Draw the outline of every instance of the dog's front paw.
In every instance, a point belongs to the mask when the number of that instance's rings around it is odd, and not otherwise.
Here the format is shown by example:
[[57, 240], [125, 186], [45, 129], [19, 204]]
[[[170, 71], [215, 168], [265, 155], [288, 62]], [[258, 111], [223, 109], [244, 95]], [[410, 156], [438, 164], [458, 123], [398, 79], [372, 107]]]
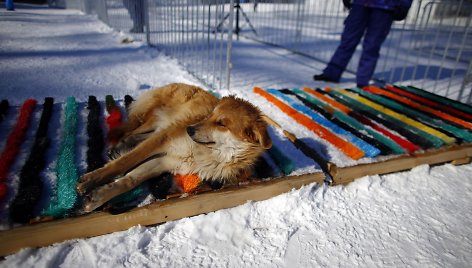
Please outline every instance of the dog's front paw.
[[83, 207], [83, 211], [86, 212], [86, 213], [91, 212], [99, 207], [105, 203], [100, 196], [100, 195], [97, 190], [93, 190], [89, 195], [85, 196], [84, 201]]
[[82, 195], [86, 194], [90, 188], [91, 187], [89, 187], [87, 182], [80, 182], [76, 185], [76, 189], [79, 194]]
[[77, 192], [81, 195], [83, 195], [87, 193], [94, 185], [95, 179], [94, 172], [90, 172], [81, 176], [79, 179], [79, 181], [76, 187]]
[[93, 180], [94, 178], [93, 172], [88, 172], [90, 173], [87, 173], [81, 176], [80, 177], [78, 182], [81, 183], [82, 183]]

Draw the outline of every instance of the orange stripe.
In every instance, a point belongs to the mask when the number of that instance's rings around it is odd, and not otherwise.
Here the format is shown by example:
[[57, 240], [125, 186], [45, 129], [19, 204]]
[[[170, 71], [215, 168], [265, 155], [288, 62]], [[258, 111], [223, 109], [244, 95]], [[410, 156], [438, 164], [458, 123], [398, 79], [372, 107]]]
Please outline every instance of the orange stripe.
[[359, 159], [364, 156], [364, 152], [358, 148], [344, 140], [333, 134], [328, 130], [312, 121], [312, 120], [276, 98], [262, 89], [254, 86], [254, 92], [262, 96], [272, 103], [285, 113], [294, 119], [295, 121], [304, 126], [316, 134], [320, 137], [326, 140], [341, 150], [345, 154], [355, 160]]
[[368, 86], [363, 89], [366, 90], [374, 94], [381, 95], [385, 96], [403, 103], [415, 108], [435, 115], [441, 118], [455, 123], [467, 128], [472, 129], [472, 123], [470, 123], [461, 119], [440, 111], [418, 103], [409, 99], [404, 98], [383, 89], [373, 86]]
[[310, 88], [304, 88], [303, 90], [306, 92], [311, 94], [327, 103], [341, 111], [345, 113], [347, 113], [351, 112], [351, 109], [348, 107], [326, 96]]
[[429, 99], [412, 93], [400, 88], [394, 86], [386, 85], [386, 89], [393, 92], [404, 96], [413, 100], [425, 104], [423, 105], [428, 105], [432, 107], [435, 107], [439, 109], [454, 115], [463, 117], [464, 118], [470, 120], [472, 119], [472, 115], [456, 109], [452, 107], [444, 105], [435, 101]]

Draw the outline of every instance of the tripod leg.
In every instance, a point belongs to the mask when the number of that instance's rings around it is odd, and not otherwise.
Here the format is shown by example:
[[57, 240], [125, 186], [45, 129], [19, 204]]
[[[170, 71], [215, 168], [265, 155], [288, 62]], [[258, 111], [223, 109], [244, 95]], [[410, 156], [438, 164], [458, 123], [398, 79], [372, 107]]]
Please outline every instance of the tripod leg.
[[257, 35], [257, 33], [254, 27], [251, 23], [248, 17], [242, 8], [239, 8], [239, 10], [240, 10], [242, 14], [245, 19], [245, 20], [248, 24], [253, 32], [254, 32], [255, 35]]
[[229, 16], [231, 14], [227, 13], [224, 17], [218, 24], [216, 27], [216, 31], [218, 32], [222, 29], [220, 29], [223, 24]]

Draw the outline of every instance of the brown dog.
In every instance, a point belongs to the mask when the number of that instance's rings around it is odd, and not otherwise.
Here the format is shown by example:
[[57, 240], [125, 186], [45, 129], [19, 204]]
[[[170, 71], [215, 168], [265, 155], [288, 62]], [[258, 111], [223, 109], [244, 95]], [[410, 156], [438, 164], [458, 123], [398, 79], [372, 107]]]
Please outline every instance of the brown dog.
[[112, 152], [114, 159], [101, 168], [82, 176], [77, 186], [78, 193], [86, 196], [84, 211], [90, 212], [114, 197], [132, 189], [148, 179], [166, 172], [177, 174], [196, 174], [204, 181], [236, 182], [239, 176], [247, 170], [264, 150], [270, 148], [272, 144], [267, 132], [267, 125], [258, 109], [248, 102], [232, 96], [226, 97], [219, 100], [209, 93], [197, 87], [184, 84], [172, 84], [143, 93], [132, 105], [127, 122], [110, 132], [109, 139], [118, 141]]

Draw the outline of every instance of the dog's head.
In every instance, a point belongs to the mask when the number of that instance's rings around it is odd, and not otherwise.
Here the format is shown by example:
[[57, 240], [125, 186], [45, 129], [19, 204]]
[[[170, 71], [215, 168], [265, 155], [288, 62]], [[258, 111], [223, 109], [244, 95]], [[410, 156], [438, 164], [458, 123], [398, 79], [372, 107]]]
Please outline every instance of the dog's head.
[[273, 145], [267, 131], [267, 124], [263, 119], [260, 110], [248, 102], [244, 100], [231, 96], [222, 98], [211, 114], [203, 121], [187, 128], [187, 132], [192, 139], [197, 143], [219, 150], [228, 149], [238, 149], [245, 150], [250, 148], [268, 149]]

